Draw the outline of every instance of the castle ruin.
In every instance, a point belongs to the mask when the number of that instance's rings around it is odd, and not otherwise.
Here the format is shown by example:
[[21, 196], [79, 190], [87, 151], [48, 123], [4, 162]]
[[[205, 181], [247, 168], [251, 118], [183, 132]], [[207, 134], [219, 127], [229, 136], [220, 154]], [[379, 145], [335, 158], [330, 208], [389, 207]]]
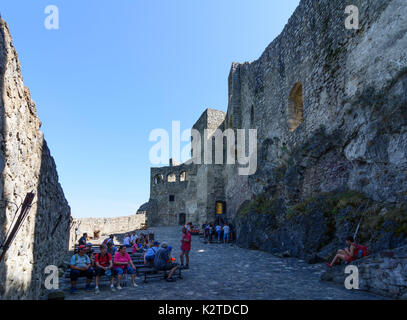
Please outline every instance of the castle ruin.
[[[407, 229], [407, 213], [405, 209], [407, 202], [407, 34], [407, 3], [403, 0], [353, 1], [360, 14], [359, 29], [348, 29], [345, 24], [348, 1], [302, 0], [282, 32], [267, 48], [258, 60], [248, 63], [233, 63], [229, 77], [229, 101], [226, 115], [219, 111], [206, 110], [195, 125], [201, 131], [205, 129], [257, 129], [258, 162], [256, 174], [246, 176], [238, 174], [238, 165], [203, 165], [183, 164], [151, 169], [150, 201], [142, 207], [152, 224], [176, 225], [188, 221], [199, 224], [216, 219], [216, 205], [221, 202], [225, 220], [235, 223], [239, 244], [276, 252], [290, 251], [293, 256], [304, 257], [318, 252], [325, 257], [342, 242], [345, 234], [354, 231], [359, 219], [351, 216], [360, 214], [362, 207], [369, 213], [369, 223], [362, 224], [363, 240], [378, 249], [392, 248], [406, 243]], [[373, 230], [382, 231], [381, 241]], [[305, 212], [314, 218], [306, 220]], [[383, 224], [392, 226], [383, 231]], [[338, 217], [331, 212], [340, 212]]]
[[[149, 225], [183, 225], [187, 222], [192, 222], [200, 225], [206, 221], [212, 220], [216, 212], [224, 211], [225, 198], [224, 191], [224, 183], [222, 176], [223, 165], [209, 164], [195, 164], [192, 160], [182, 164], [171, 158], [169, 167], [155, 168], [151, 168], [150, 197], [149, 203], [143, 206], [139, 211], [146, 211]], [[211, 142], [216, 129], [222, 130], [224, 125], [225, 116], [224, 112], [207, 108], [193, 127], [200, 135], [201, 141], [200, 142], [203, 146], [206, 140]], [[205, 150], [201, 147], [201, 157], [203, 160]], [[204, 132], [205, 128], [208, 132], [206, 136]]]
[[[166, 168], [151, 168], [150, 200], [138, 210], [145, 213], [148, 225], [178, 225], [188, 221], [199, 224], [219, 216], [235, 225], [238, 245], [303, 258], [310, 262], [325, 259], [342, 244], [344, 235], [354, 232], [363, 212], [364, 219], [360, 229], [360, 241], [369, 244], [375, 251], [407, 245], [407, 1], [401, 0], [352, 1], [360, 13], [359, 29], [345, 28], [347, 0], [302, 0], [282, 32], [267, 48], [258, 60], [248, 63], [233, 63], [229, 77], [229, 99], [226, 113], [211, 109], [206, 110], [194, 126], [201, 134], [206, 128], [212, 133], [201, 140], [202, 146], [212, 141], [215, 130], [258, 129], [258, 160], [256, 173], [248, 176], [238, 174], [239, 165], [179, 163], [174, 158]], [[1, 299], [40, 298], [44, 293], [44, 268], [49, 264], [60, 265], [64, 257], [61, 253], [68, 248], [71, 220], [70, 209], [58, 180], [56, 167], [40, 129], [41, 124], [28, 89], [24, 85], [17, 55], [6, 23], [0, 19], [0, 87], [1, 141], [0, 164], [2, 168], [1, 191], [0, 240], [4, 240], [12, 225], [19, 205], [26, 194], [33, 191], [35, 198], [28, 217], [0, 263], [0, 295]], [[393, 288], [398, 296], [406, 289]]]

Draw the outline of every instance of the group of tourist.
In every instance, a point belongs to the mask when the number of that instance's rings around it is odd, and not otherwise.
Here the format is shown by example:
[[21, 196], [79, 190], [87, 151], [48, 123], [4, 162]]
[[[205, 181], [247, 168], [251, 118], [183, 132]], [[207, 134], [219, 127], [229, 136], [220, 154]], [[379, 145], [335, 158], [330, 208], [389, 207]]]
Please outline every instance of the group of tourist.
[[212, 241], [215, 236], [219, 243], [222, 239], [224, 243], [228, 243], [231, 239], [231, 227], [226, 223], [211, 223], [205, 222], [202, 226], [203, 231], [205, 240]]
[[139, 237], [136, 233], [137, 232], [134, 232], [130, 234], [126, 234], [123, 241], [123, 245], [124, 245], [129, 248], [132, 247], [136, 247], [140, 248], [143, 247], [148, 246], [149, 240], [147, 235], [142, 233], [141, 233]]
[[[121, 285], [121, 281], [124, 274], [130, 275], [132, 281], [131, 286], [137, 287], [135, 281], [136, 269], [130, 256], [127, 251], [127, 248], [133, 247], [132, 253], [144, 253], [144, 264], [151, 266], [160, 271], [165, 271], [166, 282], [174, 282], [173, 274], [178, 268], [189, 269], [189, 253], [191, 249], [191, 234], [185, 227], [182, 229], [181, 250], [180, 258], [181, 266], [176, 263], [176, 259], [171, 256], [172, 247], [165, 243], [160, 244], [157, 240], [149, 244], [147, 236], [143, 234], [138, 236], [134, 233], [131, 235], [126, 235], [123, 245], [120, 245], [118, 251], [114, 244], [114, 236], [112, 235], [105, 239], [100, 246], [100, 253], [94, 253], [91, 243], [87, 243], [87, 235], [86, 233], [80, 238], [77, 252], [72, 257], [70, 263], [71, 293], [76, 293], [77, 289], [76, 285], [78, 277], [87, 277], [85, 290], [91, 291], [90, 283], [95, 275], [95, 293], [99, 293], [99, 282], [101, 276], [107, 276], [110, 281], [110, 288], [112, 292], [122, 289]], [[114, 282], [114, 276], [117, 276], [117, 284], [115, 289]], [[184, 256], [186, 264], [184, 266]]]
[[108, 250], [108, 247], [105, 243], [100, 246], [100, 253], [93, 254], [92, 245], [79, 245], [78, 252], [73, 255], [70, 262], [71, 274], [70, 272], [71, 282], [71, 293], [77, 293], [76, 283], [79, 277], [87, 277], [86, 288], [87, 291], [91, 290], [90, 286], [93, 276], [95, 276], [95, 292], [99, 293], [99, 281], [101, 276], [106, 275], [110, 280], [110, 286], [112, 291], [115, 291], [113, 274], [117, 276], [117, 290], [121, 290], [121, 280], [124, 273], [131, 275], [132, 283], [132, 287], [137, 287], [135, 280], [135, 267], [124, 245], [119, 246], [119, 250], [112, 255]]

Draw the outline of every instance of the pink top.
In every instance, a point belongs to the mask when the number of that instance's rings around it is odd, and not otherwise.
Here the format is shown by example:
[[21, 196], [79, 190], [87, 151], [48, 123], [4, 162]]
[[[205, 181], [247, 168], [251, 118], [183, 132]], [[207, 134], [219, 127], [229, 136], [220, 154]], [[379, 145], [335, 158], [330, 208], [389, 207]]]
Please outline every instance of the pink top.
[[[131, 259], [128, 253], [126, 252], [124, 256], [119, 252], [117, 252], [114, 257], [114, 263], [119, 262], [126, 262], [130, 263]], [[118, 265], [114, 264], [115, 267], [124, 269], [126, 265]]]

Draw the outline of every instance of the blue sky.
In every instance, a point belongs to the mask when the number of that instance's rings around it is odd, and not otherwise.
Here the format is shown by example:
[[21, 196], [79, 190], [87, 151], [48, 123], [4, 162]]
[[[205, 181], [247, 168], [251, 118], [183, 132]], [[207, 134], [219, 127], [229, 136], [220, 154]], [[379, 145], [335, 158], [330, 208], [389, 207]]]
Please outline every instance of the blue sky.
[[[43, 125], [42, 129], [57, 165], [60, 180], [74, 217], [108, 217], [134, 214], [140, 205], [149, 200], [149, 150], [155, 144], [147, 139], [152, 129], [161, 128], [171, 131], [171, 121], [181, 121], [181, 130], [189, 129], [206, 108], [227, 110], [227, 79], [232, 62], [252, 61], [258, 58], [267, 46], [281, 32], [300, 0], [275, 1], [271, 0], [92, 0], [1, 0], [0, 12], [9, 25], [20, 60], [25, 84], [30, 90]], [[47, 30], [44, 25], [45, 9], [49, 5], [56, 5], [59, 10], [59, 30]]]

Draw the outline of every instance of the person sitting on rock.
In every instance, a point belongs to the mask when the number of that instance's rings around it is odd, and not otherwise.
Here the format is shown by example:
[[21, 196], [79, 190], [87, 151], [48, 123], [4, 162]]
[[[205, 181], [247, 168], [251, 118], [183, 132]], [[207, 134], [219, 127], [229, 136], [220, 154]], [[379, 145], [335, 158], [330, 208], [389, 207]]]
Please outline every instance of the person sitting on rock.
[[87, 241], [87, 233], [83, 233], [83, 235], [79, 240], [79, 245], [86, 245]]
[[79, 277], [87, 277], [85, 290], [90, 291], [90, 284], [92, 280], [94, 272], [93, 268], [91, 266], [91, 261], [89, 257], [86, 253], [86, 246], [82, 245], [78, 247], [78, 253], [74, 254], [71, 259], [70, 264], [71, 273], [70, 271], [71, 285], [71, 293], [77, 293], [76, 282]]
[[345, 263], [349, 263], [354, 260], [355, 260], [355, 252], [356, 244], [354, 243], [354, 239], [352, 236], [348, 236], [347, 238], [346, 236], [346, 243], [349, 247], [350, 248], [341, 249], [339, 250], [334, 258], [331, 263], [327, 263], [328, 267], [331, 267], [338, 263], [340, 263], [341, 260], [347, 262]]
[[110, 242], [113, 246], [114, 244], [114, 235], [110, 235], [108, 239], [107, 237], [103, 242], [102, 244], [104, 244], [108, 246], [108, 245]]
[[132, 281], [132, 286], [134, 287], [138, 287], [135, 283], [135, 271], [136, 269], [128, 253], [127, 254], [127, 250], [126, 246], [122, 245], [119, 247], [119, 251], [115, 254], [114, 259], [114, 271], [118, 276], [117, 285], [117, 289], [120, 290], [123, 288], [120, 285], [121, 279], [124, 273], [131, 275]]
[[157, 250], [154, 261], [154, 267], [158, 270], [164, 271], [166, 275], [166, 271], [170, 270], [170, 273], [166, 277], [166, 281], [171, 282], [176, 281], [172, 277], [174, 273], [178, 268], [178, 265], [175, 263], [169, 262], [170, 258], [170, 255], [168, 249], [168, 245], [167, 243], [163, 243], [159, 249]]
[[99, 293], [99, 286], [98, 288], [99, 281], [101, 276], [105, 275], [109, 278], [110, 282], [110, 286], [112, 291], [116, 291], [115, 290], [113, 283], [114, 280], [112, 274], [112, 266], [113, 266], [111, 254], [107, 252], [107, 248], [106, 245], [102, 244], [101, 246], [100, 244], [100, 253], [96, 254], [95, 257], [95, 265], [96, 271], [95, 269], [96, 274], [95, 283], [95, 293]]

